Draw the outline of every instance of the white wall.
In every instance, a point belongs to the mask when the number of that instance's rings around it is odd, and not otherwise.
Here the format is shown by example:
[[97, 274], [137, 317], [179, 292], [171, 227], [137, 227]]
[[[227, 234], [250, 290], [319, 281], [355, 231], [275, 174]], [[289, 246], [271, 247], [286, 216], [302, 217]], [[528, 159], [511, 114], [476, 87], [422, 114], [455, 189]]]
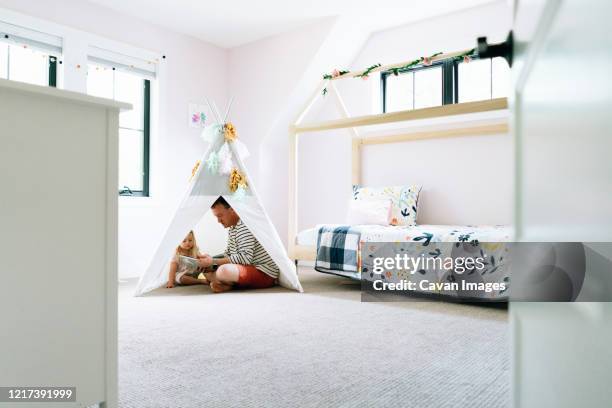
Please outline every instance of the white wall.
[[[508, 134], [499, 135], [425, 140], [395, 144], [367, 146], [362, 150], [362, 185], [422, 184], [423, 188], [420, 198], [418, 220], [422, 224], [511, 224], [513, 204], [513, 142]], [[372, 36], [349, 69], [353, 70], [375, 64], [405, 61], [439, 52], [448, 52], [472, 48], [478, 36], [487, 36], [491, 42], [503, 41], [511, 27], [511, 12], [506, 3], [501, 2], [475, 8], [377, 33]], [[314, 180], [306, 180], [303, 186], [308, 189], [302, 202], [303, 214], [301, 225], [305, 227], [313, 226], [317, 220], [326, 218], [323, 214], [332, 214], [342, 222], [346, 213], [346, 196], [350, 189], [350, 145], [346, 132], [342, 142], [332, 141], [329, 134], [317, 143], [304, 142], [303, 157], [311, 163], [310, 172], [320, 172], [321, 164], [314, 159], [319, 152], [333, 150], [339, 152], [333, 156], [337, 172], [331, 176], [337, 184], [338, 192], [328, 191], [318, 197], [325, 197], [325, 205], [305, 205], [308, 196], [317, 196], [312, 185], [321, 183]], [[349, 79], [337, 83], [350, 115], [366, 115], [380, 112], [380, 89], [378, 75], [367, 80]], [[446, 124], [448, 118], [428, 122], [428, 126]], [[323, 109], [335, 111], [330, 97]]]
[[[152, 96], [153, 111], [151, 173], [151, 198], [120, 198], [119, 269], [120, 277], [138, 276], [143, 273], [187, 184], [193, 166], [203, 153], [206, 147], [199, 137], [199, 131], [188, 126], [188, 103], [202, 101], [203, 96], [208, 96], [223, 105], [227, 99], [227, 51], [193, 38], [176, 33], [86, 2], [71, 0], [54, 1], [52, 7], [48, 2], [40, 0], [0, 0], [1, 7], [61, 25], [58, 29], [67, 35], [64, 47], [72, 47], [78, 43], [83, 50], [82, 61], [68, 60], [64, 62], [66, 89], [85, 92], [84, 69], [80, 74], [73, 71], [76, 64], [86, 65], [86, 47], [82, 48], [83, 36], [70, 29], [79, 30], [166, 56], [161, 62], [158, 86]], [[199, 235], [201, 245], [215, 253], [222, 246], [224, 238], [213, 219], [209, 218], [205, 227], [208, 233]]]
[[[230, 70], [245, 69], [256, 62], [258, 72], [274, 72], [273, 80], [256, 81], [239, 89], [231, 82], [230, 92], [245, 100], [261, 101], [267, 114], [260, 118], [260, 108], [241, 112], [238, 118], [241, 133], [252, 133], [251, 146], [263, 138], [259, 154], [259, 179], [260, 193], [282, 238], [286, 241], [287, 221], [287, 127], [324, 73], [334, 68], [357, 70], [379, 62], [383, 64], [408, 60], [441, 51], [450, 52], [474, 47], [477, 37], [487, 35], [492, 42], [502, 41], [511, 27], [511, 11], [505, 2], [498, 2], [376, 33], [364, 39], [356, 28], [360, 23], [352, 22], [353, 33], [339, 41], [342, 21], [334, 21], [328, 35], [319, 45], [319, 50], [306, 66], [302, 65], [303, 50], [297, 47], [288, 47], [282, 35], [244, 46], [239, 49], [240, 58], [230, 53]], [[435, 140], [366, 148], [364, 158], [364, 182], [374, 184], [399, 183], [421, 183], [425, 185], [419, 222], [443, 224], [510, 224], [512, 220], [513, 153], [511, 138], [506, 135]], [[350, 189], [350, 147], [347, 137], [332, 139], [321, 134], [314, 139], [302, 138], [300, 149], [301, 220], [300, 227], [309, 227], [321, 222], [342, 222]], [[366, 82], [358, 79], [347, 79], [337, 83], [351, 115], [372, 114], [379, 105], [373, 102], [379, 90], [375, 77]], [[324, 101], [321, 107], [313, 110], [307, 121], [329, 117], [334, 110]], [[280, 72], [278, 62], [292, 58], [299, 62]], [[304, 52], [308, 55], [319, 40], [314, 37]], [[277, 78], [281, 85], [275, 91], [273, 84]], [[404, 159], [412, 151], [412, 162]], [[429, 170], [423, 164], [427, 160], [430, 166]]]
[[228, 79], [229, 93], [234, 99], [230, 120], [236, 125], [240, 138], [249, 148], [253, 155], [249, 157], [245, 164], [252, 176], [257, 179], [260, 158], [258, 152], [261, 143], [289, 97], [296, 83], [330, 32], [335, 19], [331, 18], [285, 34], [267, 38], [229, 50], [229, 68]]

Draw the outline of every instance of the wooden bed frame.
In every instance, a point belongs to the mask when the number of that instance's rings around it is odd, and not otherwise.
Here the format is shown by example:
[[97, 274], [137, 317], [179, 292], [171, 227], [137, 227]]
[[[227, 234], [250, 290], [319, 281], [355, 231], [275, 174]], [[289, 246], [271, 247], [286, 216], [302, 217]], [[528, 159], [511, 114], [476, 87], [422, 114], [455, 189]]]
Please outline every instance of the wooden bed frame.
[[[353, 77], [360, 73], [353, 73], [321, 82], [304, 108], [289, 129], [289, 193], [288, 202], [289, 206], [288, 217], [288, 251], [290, 259], [314, 261], [316, 256], [316, 246], [297, 245], [298, 207], [298, 151], [299, 137], [306, 133], [337, 129], [349, 129], [352, 139], [351, 159], [352, 175], [352, 184], [361, 184], [361, 146], [402, 142], [427, 139], [499, 134], [508, 133], [508, 124], [505, 118], [484, 125], [458, 126], [438, 130], [418, 131], [375, 137], [361, 137], [357, 129], [358, 127], [381, 124], [434, 118], [483, 112], [504, 110], [508, 108], [507, 98], [500, 98], [482, 101], [453, 104], [427, 108], [370, 115], [350, 117], [343, 100], [332, 81], [348, 77]], [[324, 88], [328, 90], [327, 95], [334, 98], [336, 104], [343, 117], [339, 119], [307, 124], [301, 123], [321, 94]], [[465, 51], [440, 55], [433, 60], [450, 58]], [[403, 63], [380, 67], [374, 71], [380, 71], [403, 65]]]

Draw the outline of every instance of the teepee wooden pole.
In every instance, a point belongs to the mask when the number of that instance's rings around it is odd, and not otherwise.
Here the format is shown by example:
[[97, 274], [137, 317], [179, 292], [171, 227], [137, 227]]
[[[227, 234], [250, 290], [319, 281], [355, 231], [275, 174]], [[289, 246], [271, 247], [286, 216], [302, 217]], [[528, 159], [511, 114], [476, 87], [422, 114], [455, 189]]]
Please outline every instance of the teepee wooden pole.
[[205, 100], [211, 112], [211, 113], [215, 118], [218, 124], [220, 124], [221, 123], [220, 118], [217, 113], [214, 109], [207, 96], [206, 98], [205, 96]]
[[224, 115], [223, 119], [223, 123], [226, 123], [228, 116], [229, 113], [234, 99], [234, 96], [231, 97]]
[[[213, 107], [216, 113], [216, 115], [219, 121], [221, 120], [221, 116], [215, 101], [213, 99]], [[220, 122], [220, 124], [226, 123], [224, 122]]]

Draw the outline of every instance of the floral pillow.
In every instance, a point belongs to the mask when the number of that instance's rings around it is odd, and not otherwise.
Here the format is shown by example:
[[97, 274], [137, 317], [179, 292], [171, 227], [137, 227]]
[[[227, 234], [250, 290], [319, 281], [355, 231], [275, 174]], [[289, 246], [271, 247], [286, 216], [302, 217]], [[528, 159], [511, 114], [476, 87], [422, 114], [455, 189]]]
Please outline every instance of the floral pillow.
[[419, 194], [421, 190], [422, 186], [417, 185], [399, 186], [375, 187], [363, 187], [355, 185], [353, 188], [353, 200], [373, 200], [390, 199], [392, 203], [390, 225], [407, 226], [416, 225], [418, 202]]

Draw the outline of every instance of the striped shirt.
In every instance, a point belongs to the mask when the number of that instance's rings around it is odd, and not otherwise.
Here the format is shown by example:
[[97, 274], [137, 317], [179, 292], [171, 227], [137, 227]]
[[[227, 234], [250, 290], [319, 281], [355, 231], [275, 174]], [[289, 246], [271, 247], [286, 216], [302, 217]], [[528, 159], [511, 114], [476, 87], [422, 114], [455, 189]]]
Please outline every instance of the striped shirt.
[[280, 272], [279, 269], [270, 256], [240, 219], [237, 224], [228, 228], [228, 244], [224, 255], [230, 259], [231, 263], [246, 265], [253, 265], [259, 270], [274, 278], [278, 278]]

